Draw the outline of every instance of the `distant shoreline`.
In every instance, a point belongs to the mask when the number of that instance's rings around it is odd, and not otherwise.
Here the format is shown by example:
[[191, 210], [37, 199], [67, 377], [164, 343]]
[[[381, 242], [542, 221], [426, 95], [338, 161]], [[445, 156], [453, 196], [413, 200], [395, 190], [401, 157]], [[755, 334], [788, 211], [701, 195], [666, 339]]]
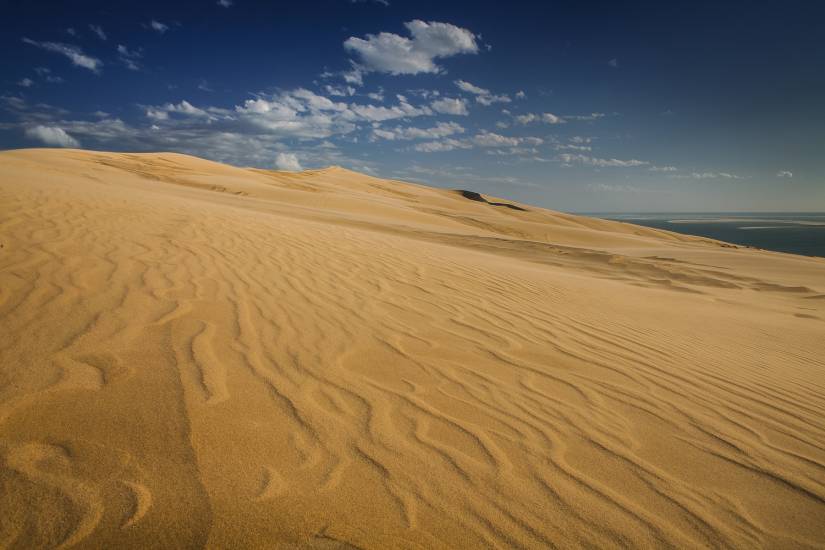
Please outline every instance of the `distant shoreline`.
[[652, 228], [668, 230], [683, 234], [707, 237], [743, 246], [779, 252], [815, 257], [825, 257], [825, 212], [711, 212], [707, 213], [687, 212], [674, 213], [646, 212], [644, 213], [595, 213], [581, 214], [586, 216], [625, 222]]

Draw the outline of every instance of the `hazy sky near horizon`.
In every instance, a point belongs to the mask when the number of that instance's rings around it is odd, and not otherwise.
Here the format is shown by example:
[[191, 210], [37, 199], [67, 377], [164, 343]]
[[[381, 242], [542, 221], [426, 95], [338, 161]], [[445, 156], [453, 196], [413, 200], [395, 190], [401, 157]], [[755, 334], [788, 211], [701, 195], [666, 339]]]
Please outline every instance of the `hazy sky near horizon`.
[[2, 1], [0, 105], [0, 149], [54, 146], [122, 151], [177, 151], [242, 166], [299, 170], [336, 164], [379, 176], [475, 190], [567, 211], [825, 211], [825, 2], [811, 1], [580, 2], [341, 0], [286, 2], [240, 0], [203, 0], [186, 2]]

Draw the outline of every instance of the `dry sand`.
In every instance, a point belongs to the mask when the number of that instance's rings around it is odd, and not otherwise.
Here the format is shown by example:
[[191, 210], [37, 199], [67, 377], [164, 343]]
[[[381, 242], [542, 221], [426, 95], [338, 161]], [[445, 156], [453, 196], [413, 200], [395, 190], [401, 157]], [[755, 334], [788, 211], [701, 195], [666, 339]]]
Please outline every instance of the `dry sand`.
[[121, 154], [66, 150], [20, 150], [0, 153], [0, 537], [0, 547], [212, 548], [825, 547], [825, 260], [755, 250], [614, 222], [582, 218], [500, 200], [365, 176], [336, 167], [296, 174], [236, 168], [178, 154]]

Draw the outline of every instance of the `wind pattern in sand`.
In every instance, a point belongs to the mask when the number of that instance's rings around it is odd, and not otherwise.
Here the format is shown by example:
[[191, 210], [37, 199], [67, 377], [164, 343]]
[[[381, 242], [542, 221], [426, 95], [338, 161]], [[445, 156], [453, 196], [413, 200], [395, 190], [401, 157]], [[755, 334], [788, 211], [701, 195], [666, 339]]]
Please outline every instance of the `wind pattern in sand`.
[[460, 193], [374, 178], [336, 168], [293, 174], [241, 169], [174, 154], [134, 155], [71, 151], [23, 151], [0, 153], [0, 520], [0, 547], [332, 548], [825, 547], [825, 260], [758, 251], [614, 222], [570, 216], [498, 199], [477, 200]]

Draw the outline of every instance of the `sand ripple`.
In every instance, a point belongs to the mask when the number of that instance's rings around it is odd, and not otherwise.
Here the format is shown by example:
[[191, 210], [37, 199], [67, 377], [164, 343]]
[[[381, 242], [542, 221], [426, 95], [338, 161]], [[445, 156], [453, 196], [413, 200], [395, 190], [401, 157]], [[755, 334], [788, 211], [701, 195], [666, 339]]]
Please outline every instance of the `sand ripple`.
[[232, 168], [182, 156], [20, 151], [0, 154], [0, 520], [0, 547], [316, 547], [320, 548], [825, 547], [825, 342], [825, 261], [721, 246], [717, 243], [611, 222], [587, 220], [521, 205], [517, 210], [443, 191], [374, 179], [338, 169], [291, 175]]

